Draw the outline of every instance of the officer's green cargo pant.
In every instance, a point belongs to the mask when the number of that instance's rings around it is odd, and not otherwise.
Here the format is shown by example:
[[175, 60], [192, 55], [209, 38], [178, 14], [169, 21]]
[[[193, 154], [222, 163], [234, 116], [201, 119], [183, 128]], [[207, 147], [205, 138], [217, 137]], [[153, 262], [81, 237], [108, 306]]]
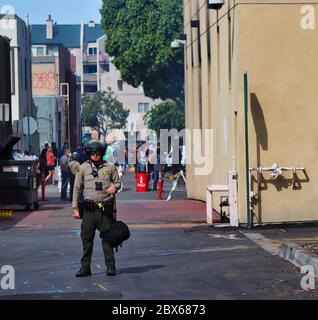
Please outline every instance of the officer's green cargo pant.
[[[97, 210], [94, 212], [90, 212], [85, 209], [83, 211], [83, 218], [81, 228], [81, 237], [83, 245], [83, 256], [81, 260], [82, 267], [86, 268], [90, 266], [93, 250], [93, 246], [95, 234], [95, 230], [103, 231], [107, 231], [111, 228], [112, 224], [112, 220], [107, 214], [102, 214]], [[104, 240], [102, 240], [102, 244], [105, 261], [106, 266], [110, 268], [115, 267], [115, 263], [114, 252], [113, 248]]]

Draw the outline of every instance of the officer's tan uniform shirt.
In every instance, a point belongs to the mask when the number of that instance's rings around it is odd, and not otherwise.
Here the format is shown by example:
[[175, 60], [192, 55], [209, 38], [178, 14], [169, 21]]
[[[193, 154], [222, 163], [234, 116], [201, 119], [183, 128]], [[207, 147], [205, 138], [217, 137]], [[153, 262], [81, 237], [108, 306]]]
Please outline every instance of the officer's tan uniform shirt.
[[[78, 204], [77, 201], [80, 194], [81, 190], [83, 190], [84, 200], [92, 200], [97, 202], [101, 201], [107, 197], [107, 189], [112, 185], [114, 185], [117, 191], [121, 189], [121, 184], [119, 176], [116, 168], [114, 164], [105, 163], [99, 167], [98, 171], [98, 175], [96, 178], [92, 175], [92, 166], [95, 167], [93, 163], [91, 167], [91, 164], [89, 160], [80, 166], [80, 171], [76, 175], [74, 186], [73, 200], [72, 207], [74, 208], [78, 208]], [[96, 182], [102, 182], [102, 191], [96, 191]]]

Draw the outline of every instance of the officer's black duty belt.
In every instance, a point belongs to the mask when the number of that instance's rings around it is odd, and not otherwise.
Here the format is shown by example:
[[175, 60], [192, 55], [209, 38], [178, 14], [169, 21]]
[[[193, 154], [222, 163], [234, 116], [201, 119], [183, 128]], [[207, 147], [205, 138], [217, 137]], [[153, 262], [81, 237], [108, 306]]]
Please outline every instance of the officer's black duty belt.
[[96, 202], [92, 200], [84, 200], [83, 205], [84, 209], [90, 212], [94, 212], [97, 210], [103, 212], [113, 207], [112, 201], [105, 201], [105, 200], [98, 202]]

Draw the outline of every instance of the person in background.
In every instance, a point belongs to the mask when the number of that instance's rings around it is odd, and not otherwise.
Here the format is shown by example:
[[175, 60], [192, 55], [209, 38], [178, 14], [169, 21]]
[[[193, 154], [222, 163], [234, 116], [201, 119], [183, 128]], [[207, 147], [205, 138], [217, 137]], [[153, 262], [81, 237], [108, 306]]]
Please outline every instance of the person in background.
[[67, 192], [68, 184], [70, 183], [71, 173], [71, 169], [69, 168], [70, 156], [70, 152], [67, 148], [64, 152], [64, 154], [60, 159], [60, 166], [62, 179], [61, 194], [61, 200], [67, 200]]
[[152, 175], [153, 183], [153, 187], [152, 191], [158, 191], [158, 184], [160, 176], [164, 181], [164, 170], [165, 166], [164, 161], [160, 155], [160, 149], [157, 149], [157, 160], [155, 164], [153, 166], [153, 171]]
[[55, 165], [56, 167], [57, 165], [59, 156], [59, 152], [57, 146], [56, 148], [56, 143], [54, 142], [52, 142], [51, 145], [53, 152], [56, 158]]
[[46, 155], [49, 148], [49, 145], [47, 141], [44, 144], [44, 145], [39, 157], [39, 162], [40, 164], [39, 169], [41, 173], [42, 176], [43, 172], [46, 178], [48, 174], [47, 162]]
[[148, 182], [149, 182], [153, 179], [154, 173], [154, 165], [156, 164], [157, 160], [157, 151], [156, 149], [148, 152], [147, 164], [148, 172]]
[[78, 152], [74, 152], [71, 157], [70, 161], [68, 165], [71, 171], [70, 178], [70, 199], [72, 202], [73, 198], [73, 194], [75, 178], [77, 173], [79, 172], [81, 163], [81, 157], [79, 153]]
[[108, 145], [106, 149], [106, 151], [103, 157], [103, 160], [107, 162], [108, 163], [114, 163], [114, 159], [113, 155], [114, 151], [113, 147], [110, 145]]
[[54, 186], [55, 182], [55, 163], [56, 159], [54, 155], [54, 153], [51, 147], [50, 146], [46, 153], [46, 159], [47, 163], [48, 175], [45, 180], [46, 183], [52, 176], [52, 183]]
[[59, 154], [61, 158], [64, 154], [65, 150], [69, 150], [69, 145], [66, 141], [61, 149]]

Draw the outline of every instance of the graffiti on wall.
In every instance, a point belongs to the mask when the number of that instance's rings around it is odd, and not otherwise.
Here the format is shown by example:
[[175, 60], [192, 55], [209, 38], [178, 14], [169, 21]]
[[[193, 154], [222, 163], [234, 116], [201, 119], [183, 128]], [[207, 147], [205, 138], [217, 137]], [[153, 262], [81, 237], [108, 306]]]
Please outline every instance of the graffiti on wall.
[[57, 74], [51, 71], [52, 72], [45, 72], [37, 73], [33, 73], [32, 78], [32, 87], [35, 89], [40, 89], [55, 90], [57, 87]]

